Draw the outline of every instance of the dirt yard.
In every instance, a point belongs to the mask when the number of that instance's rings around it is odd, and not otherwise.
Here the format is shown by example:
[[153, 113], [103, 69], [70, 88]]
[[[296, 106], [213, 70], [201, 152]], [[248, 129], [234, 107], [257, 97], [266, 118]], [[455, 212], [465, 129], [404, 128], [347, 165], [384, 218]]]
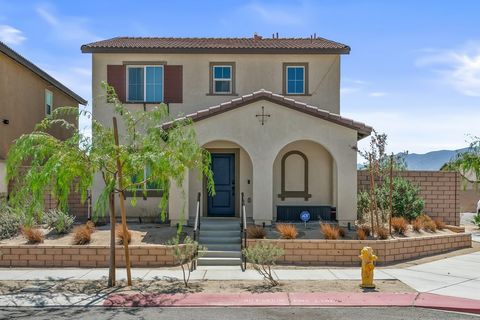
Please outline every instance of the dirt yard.
[[[359, 287], [359, 281], [351, 280], [334, 280], [290, 281], [282, 281], [279, 286], [272, 287], [263, 281], [211, 281], [207, 280], [197, 281], [191, 281], [190, 288], [185, 288], [183, 282], [177, 280], [167, 281], [164, 280], [160, 281], [133, 281], [133, 287], [126, 287], [126, 282], [119, 282], [114, 293], [162, 293], [166, 294], [194, 292], [215, 293], [236, 293], [249, 292], [254, 293], [277, 292], [300, 292], [304, 293], [319, 292], [415, 292], [413, 289], [399, 281], [395, 280], [380, 280], [374, 281], [378, 288], [374, 289], [364, 290]], [[0, 281], [0, 294], [8, 294], [24, 292], [28, 291], [56, 293], [82, 293], [86, 294], [105, 293], [111, 292], [113, 290], [106, 287], [106, 281]]]

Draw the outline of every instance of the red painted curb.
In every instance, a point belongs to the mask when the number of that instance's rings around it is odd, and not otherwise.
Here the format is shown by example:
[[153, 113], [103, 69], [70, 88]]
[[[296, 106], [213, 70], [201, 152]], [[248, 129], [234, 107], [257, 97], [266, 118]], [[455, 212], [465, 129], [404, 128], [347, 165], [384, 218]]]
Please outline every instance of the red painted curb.
[[381, 293], [377, 292], [363, 293], [339, 293], [335, 292], [323, 293], [280, 293], [241, 293], [235, 294], [231, 293], [219, 294], [200, 293], [184, 294], [110, 294], [102, 304], [106, 307], [217, 307], [221, 306], [248, 307], [287, 307], [291, 306], [306, 307], [419, 307], [480, 314], [480, 300], [473, 300], [426, 293]]
[[428, 293], [420, 293], [414, 303], [414, 307], [420, 307], [452, 311], [471, 313], [480, 314], [480, 300], [476, 300], [463, 298], [440, 295]]

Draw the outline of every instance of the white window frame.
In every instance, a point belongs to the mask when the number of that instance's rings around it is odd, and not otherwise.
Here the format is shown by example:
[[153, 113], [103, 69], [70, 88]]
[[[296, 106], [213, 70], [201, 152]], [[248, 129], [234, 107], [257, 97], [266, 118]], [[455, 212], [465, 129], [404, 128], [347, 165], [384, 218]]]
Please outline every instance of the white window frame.
[[[230, 65], [214, 64], [216, 65], [212, 65], [212, 90], [213, 94], [220, 94], [218, 95], [225, 94], [232, 94], [233, 90], [232, 85], [233, 87], [233, 67], [234, 66]], [[228, 67], [230, 70], [230, 77], [229, 79], [225, 78], [215, 78], [215, 68], [217, 67]], [[229, 81], [230, 83], [230, 89], [228, 92], [224, 91], [218, 92], [216, 90], [215, 81]]]
[[[46, 116], [50, 116], [52, 114], [53, 110], [53, 101], [54, 95], [53, 97], [53, 92], [47, 89], [45, 89], [44, 104], [45, 114]], [[51, 99], [50, 112], [48, 112], [47, 103], [47, 96], [50, 95], [51, 95]]]
[[[306, 70], [305, 66], [301, 65], [288, 65], [287, 67], [286, 65], [285, 75], [285, 79], [286, 83], [285, 84], [285, 88], [286, 94], [293, 95], [304, 95], [305, 93], [306, 81], [305, 76], [306, 78]], [[288, 89], [288, 80], [289, 82], [288, 75], [288, 69], [290, 69], [291, 68], [302, 68], [303, 70], [303, 88], [302, 92], [289, 92]]]
[[[165, 94], [164, 90], [165, 86], [165, 74], [165, 70], [163, 65], [127, 65], [126, 72], [126, 94], [127, 102], [134, 103], [159, 103], [164, 101], [162, 101], [147, 102], [146, 99], [147, 95], [146, 94], [146, 79], [147, 73], [146, 71], [147, 67], [160, 67], [162, 70], [162, 96], [163, 100], [164, 100]], [[144, 97], [143, 101], [137, 100], [133, 101], [128, 99], [129, 97], [129, 69], [132, 68], [143, 68], [144, 70], [144, 83], [143, 81], [144, 89]]]

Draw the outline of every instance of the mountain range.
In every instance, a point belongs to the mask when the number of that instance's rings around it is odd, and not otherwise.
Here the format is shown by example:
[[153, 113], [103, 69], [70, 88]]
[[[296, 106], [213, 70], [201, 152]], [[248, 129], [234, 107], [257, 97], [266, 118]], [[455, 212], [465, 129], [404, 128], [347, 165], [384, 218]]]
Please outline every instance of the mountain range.
[[[441, 150], [433, 151], [426, 153], [422, 154], [412, 153], [399, 153], [398, 155], [404, 158], [405, 162], [407, 166], [407, 170], [423, 170], [434, 171], [438, 170], [446, 163], [453, 158], [456, 154], [464, 152], [468, 150], [468, 147], [456, 150]], [[364, 164], [359, 164], [357, 168], [362, 168]]]

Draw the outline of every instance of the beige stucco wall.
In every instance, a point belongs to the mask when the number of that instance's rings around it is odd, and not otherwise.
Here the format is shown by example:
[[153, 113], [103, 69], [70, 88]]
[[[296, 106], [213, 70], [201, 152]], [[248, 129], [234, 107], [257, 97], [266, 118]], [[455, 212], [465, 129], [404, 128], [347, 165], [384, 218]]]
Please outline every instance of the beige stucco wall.
[[[12, 59], [1, 53], [0, 54], [0, 119], [8, 119], [10, 123], [7, 126], [0, 122], [0, 159], [5, 159], [8, 152], [9, 147], [12, 142], [23, 134], [33, 131], [35, 125], [45, 117], [45, 88], [53, 92], [53, 108], [61, 106], [73, 106], [78, 107], [78, 102], [66, 95], [34, 73]], [[59, 138], [63, 138], [67, 137], [67, 132], [59, 127], [52, 130], [51, 133]]]
[[[99, 119], [111, 123], [111, 114], [103, 112], [103, 107], [106, 103], [100, 83], [107, 80], [107, 64], [121, 64], [125, 62], [140, 61], [144, 64], [148, 62], [162, 62], [170, 64], [183, 66], [183, 104], [170, 104], [171, 115], [175, 116], [182, 113], [186, 114], [230, 100], [237, 96], [209, 96], [209, 62], [236, 62], [235, 90], [238, 95], [248, 94], [263, 88], [273, 92], [282, 94], [282, 84], [283, 62], [307, 62], [309, 66], [309, 96], [293, 96], [304, 102], [335, 113], [340, 113], [340, 55], [319, 55], [251, 54], [118, 54], [97, 53], [92, 55], [93, 75], [92, 81], [93, 89], [94, 114]], [[132, 104], [132, 108], [142, 109], [144, 105]]]
[[[327, 150], [336, 166], [336, 184], [338, 188], [336, 195], [329, 194], [328, 198], [336, 197], [337, 214], [340, 224], [344, 225], [348, 222], [354, 222], [356, 215], [356, 199], [357, 187], [356, 152], [352, 147], [356, 146], [357, 134], [354, 130], [266, 101], [258, 101], [251, 104], [195, 123], [199, 143], [203, 145], [208, 142], [219, 140], [226, 140], [240, 145], [250, 157], [253, 165], [252, 209], [254, 221], [259, 223], [272, 221], [274, 209], [274, 161], [284, 147], [295, 141], [312, 141], [322, 145]], [[263, 105], [271, 116], [265, 125], [261, 125], [255, 117]], [[174, 222], [182, 204], [169, 201], [170, 218]], [[191, 202], [196, 195], [186, 194]]]
[[[327, 150], [320, 144], [310, 141], [303, 140], [294, 142], [284, 147], [279, 153], [274, 161], [273, 170], [273, 197], [274, 219], [277, 215], [275, 209], [277, 205], [335, 205], [335, 201], [333, 198], [333, 159]], [[303, 198], [288, 198], [281, 200], [278, 196], [281, 192], [281, 160], [286, 153], [293, 150], [303, 152], [308, 160], [308, 192], [313, 196], [307, 201]], [[295, 154], [289, 156], [285, 162], [285, 189], [289, 191], [304, 191], [304, 159], [300, 156]]]

